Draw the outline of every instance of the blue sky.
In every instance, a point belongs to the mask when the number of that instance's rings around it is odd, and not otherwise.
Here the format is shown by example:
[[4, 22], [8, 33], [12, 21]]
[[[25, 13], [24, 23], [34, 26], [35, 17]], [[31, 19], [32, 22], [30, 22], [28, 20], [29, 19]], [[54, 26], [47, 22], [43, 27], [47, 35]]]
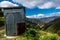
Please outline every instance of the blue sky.
[[[57, 1], [56, 0], [55, 1], [50, 0], [50, 1], [46, 0], [45, 1], [43, 0], [43, 1], [39, 1], [39, 0], [29, 0], [29, 1], [27, 0], [26, 1], [24, 0], [23, 2], [22, 0], [0, 0], [0, 5], [2, 5], [1, 8], [3, 5], [2, 4], [3, 4], [7, 6], [8, 5], [9, 6], [9, 5], [15, 5], [16, 6], [18, 5], [18, 6], [25, 6], [26, 7], [25, 9], [26, 9], [26, 15], [27, 17], [31, 18], [31, 17], [35, 17], [36, 18], [36, 16], [39, 18], [39, 17], [48, 17], [48, 16], [60, 16], [60, 4], [59, 4], [60, 3], [59, 0], [57, 0]], [[5, 3], [3, 1], [5, 1]], [[8, 2], [6, 2], [6, 1], [8, 1]], [[7, 3], [5, 4], [5, 3]], [[46, 2], [45, 2], [46, 1]], [[55, 1], [56, 1], [56, 2]], [[10, 2], [10, 3], [9, 2]], [[29, 2], [30, 2], [30, 3]], [[38, 3], [39, 2], [39, 3]], [[59, 3], [58, 2], [59, 2]], [[9, 4], [8, 3], [9, 3]], [[11, 4], [12, 3], [12, 4]]]

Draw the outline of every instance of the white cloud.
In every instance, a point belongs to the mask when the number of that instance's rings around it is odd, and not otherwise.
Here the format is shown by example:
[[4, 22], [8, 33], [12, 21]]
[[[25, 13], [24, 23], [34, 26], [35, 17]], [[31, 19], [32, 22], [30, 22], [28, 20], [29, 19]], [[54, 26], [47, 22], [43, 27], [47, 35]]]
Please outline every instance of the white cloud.
[[60, 9], [60, 7], [55, 8], [58, 9]]
[[54, 7], [54, 8], [59, 7], [60, 7], [60, 0], [13, 0], [13, 1], [23, 5], [24, 6], [28, 8], [32, 8], [37, 7], [43, 9]]
[[36, 1], [38, 0], [14, 0], [12, 1], [17, 2], [28, 8], [34, 8], [36, 5], [37, 7], [37, 5], [40, 1], [41, 0]]
[[25, 17], [29, 18], [40, 18], [49, 17], [56, 16], [60, 16], [60, 12], [56, 12], [54, 13], [50, 13], [49, 15], [41, 14], [34, 15], [28, 16]]
[[39, 5], [38, 8], [42, 9], [46, 9], [50, 8], [54, 6], [54, 3], [52, 2], [48, 2], [46, 3], [42, 4], [44, 5]]
[[0, 3], [0, 7], [8, 7], [19, 6], [17, 4], [13, 4], [12, 2], [7, 1], [3, 1], [1, 2]]
[[42, 14], [37, 14], [37, 15], [25, 16], [28, 18], [42, 18], [46, 15]]
[[60, 12], [55, 12], [57, 13], [52, 13], [48, 16], [60, 16]]

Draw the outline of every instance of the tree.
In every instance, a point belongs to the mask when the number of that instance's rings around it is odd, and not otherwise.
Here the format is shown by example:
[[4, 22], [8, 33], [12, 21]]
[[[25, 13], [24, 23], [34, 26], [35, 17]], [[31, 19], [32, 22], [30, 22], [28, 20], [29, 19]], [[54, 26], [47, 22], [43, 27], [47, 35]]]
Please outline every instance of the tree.
[[3, 17], [3, 13], [0, 8], [0, 17]]

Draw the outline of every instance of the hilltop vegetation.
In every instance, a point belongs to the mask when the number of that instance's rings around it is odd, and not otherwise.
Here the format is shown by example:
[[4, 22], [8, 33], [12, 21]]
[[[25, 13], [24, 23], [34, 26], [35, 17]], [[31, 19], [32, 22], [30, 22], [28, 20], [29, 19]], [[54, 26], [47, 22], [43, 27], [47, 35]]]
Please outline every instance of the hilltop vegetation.
[[56, 33], [60, 35], [60, 18], [59, 18], [55, 19], [55, 20], [50, 22], [45, 25], [44, 30], [48, 31], [49, 32]]
[[4, 33], [1, 34], [0, 32], [0, 38], [4, 38], [6, 40], [60, 40], [58, 35], [54, 33], [46, 32], [39, 29], [39, 27], [33, 26], [29, 24], [27, 24], [26, 27], [25, 34], [24, 32], [22, 36], [21, 34], [21, 36], [16, 38], [8, 39], [4, 37]]

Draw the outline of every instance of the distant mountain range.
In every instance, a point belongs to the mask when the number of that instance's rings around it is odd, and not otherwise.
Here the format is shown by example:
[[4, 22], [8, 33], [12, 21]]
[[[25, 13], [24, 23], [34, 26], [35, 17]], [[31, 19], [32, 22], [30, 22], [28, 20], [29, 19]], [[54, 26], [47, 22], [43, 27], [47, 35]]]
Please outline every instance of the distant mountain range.
[[43, 23], [48, 23], [52, 21], [57, 18], [59, 18], [59, 16], [52, 16], [54, 17], [50, 17], [40, 18], [26, 18], [26, 21], [30, 23], [31, 24], [32, 23], [33, 24], [37, 24], [42, 22]]
[[[59, 35], [60, 35], [60, 16], [55, 16], [51, 17], [40, 18], [36, 19], [38, 18], [26, 18], [26, 22], [32, 24], [30, 25], [35, 25], [39, 24], [39, 28], [43, 29], [45, 31], [56, 33]], [[42, 27], [42, 25], [43, 25], [43, 26]]]
[[47, 23], [54, 20], [55, 19], [60, 17], [58, 16], [54, 16], [50, 17], [47, 17], [38, 19], [38, 21], [45, 23]]

